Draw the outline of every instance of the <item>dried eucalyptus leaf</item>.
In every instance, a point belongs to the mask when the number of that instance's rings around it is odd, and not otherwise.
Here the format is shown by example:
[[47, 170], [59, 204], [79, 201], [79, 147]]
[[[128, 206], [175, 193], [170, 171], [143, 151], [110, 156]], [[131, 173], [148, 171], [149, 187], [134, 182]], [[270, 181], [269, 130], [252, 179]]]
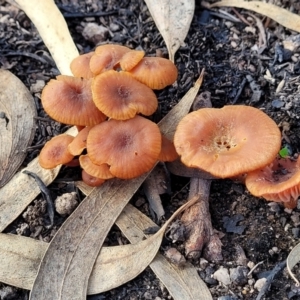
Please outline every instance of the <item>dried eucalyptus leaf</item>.
[[26, 149], [31, 143], [33, 139], [35, 131], [35, 122], [36, 110], [33, 97], [23, 83], [14, 75], [9, 71], [0, 69], [0, 74], [0, 188], [4, 186], [13, 176], [23, 162], [26, 156]]
[[300, 286], [300, 282], [299, 281], [296, 277], [292, 270], [297, 263], [299, 263], [300, 259], [300, 244], [297, 244], [291, 251], [289, 254], [287, 258], [287, 268], [288, 272], [291, 277], [295, 282], [297, 286]]
[[79, 55], [78, 51], [73, 41], [64, 18], [55, 4], [53, 0], [16, 0], [22, 9], [31, 20], [36, 27], [40, 35], [51, 54], [61, 74], [68, 75], [72, 75], [70, 68], [70, 62]]
[[[33, 200], [36, 196], [40, 194], [40, 189], [34, 179], [21, 171], [14, 175], [14, 176], [5, 186], [0, 189], [0, 232], [4, 230], [10, 223], [16, 219]], [[43, 182], [48, 186], [57, 176], [61, 166], [55, 168], [50, 170], [43, 169], [39, 164], [37, 158], [33, 159], [25, 169], [38, 175]], [[74, 127], [67, 131], [68, 134], [73, 135], [77, 134], [77, 129]]]
[[254, 1], [232, 0], [225, 0], [210, 4], [207, 6], [211, 7], [215, 7], [230, 6], [242, 8], [254, 11], [260, 14], [262, 14], [270, 18], [289, 29], [300, 32], [300, 16], [289, 11], [285, 9], [270, 3], [266, 3], [261, 1]]
[[176, 5], [172, 0], [145, 0], [147, 6], [154, 21], [166, 44], [169, 54], [169, 59], [174, 62], [174, 57], [176, 52], [183, 43], [187, 35], [194, 14], [195, 6], [195, 0], [184, 0], [176, 1]]

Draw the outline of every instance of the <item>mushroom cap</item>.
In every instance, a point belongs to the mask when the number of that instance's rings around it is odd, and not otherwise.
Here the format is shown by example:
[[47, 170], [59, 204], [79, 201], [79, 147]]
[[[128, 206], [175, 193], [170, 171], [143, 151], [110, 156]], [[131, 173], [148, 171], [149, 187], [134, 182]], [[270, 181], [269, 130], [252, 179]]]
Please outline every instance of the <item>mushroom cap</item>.
[[87, 152], [90, 158], [95, 164], [100, 165], [106, 162], [110, 167], [110, 172], [115, 176], [119, 178], [126, 179], [135, 178], [148, 171], [154, 166], [158, 159], [161, 148], [161, 134], [157, 125], [151, 121], [140, 116], [136, 116], [135, 118], [123, 121], [114, 120], [112, 119], [95, 126], [91, 129], [87, 139]]
[[162, 89], [169, 85], [173, 84], [176, 80], [178, 75], [178, 71], [176, 67], [173, 62], [167, 59], [159, 57], [144, 57], [133, 69], [128, 72], [136, 79], [146, 85], [152, 89]]
[[114, 177], [109, 170], [109, 166], [106, 163], [99, 165], [94, 164], [90, 159], [88, 155], [81, 155], [79, 158], [79, 160], [81, 168], [85, 170], [88, 174], [98, 178], [105, 179], [109, 179]]
[[246, 186], [252, 195], [259, 197], [262, 197], [268, 200], [279, 202], [284, 202], [285, 206], [290, 206], [290, 208], [294, 208], [296, 205], [296, 201], [300, 194], [300, 156], [296, 161], [289, 158], [277, 158], [273, 162], [263, 168], [261, 168], [247, 174], [245, 181]]
[[157, 108], [158, 104], [157, 98], [154, 92], [150, 88], [131, 77], [128, 73], [111, 70], [94, 77], [92, 85], [93, 99], [96, 106], [106, 115], [110, 118], [121, 120], [132, 118], [137, 114], [140, 113], [147, 116], [153, 114]]
[[102, 185], [105, 181], [104, 179], [98, 178], [88, 174], [85, 170], [82, 170], [82, 181], [89, 186], [94, 187], [96, 187]]
[[90, 60], [90, 68], [92, 72], [95, 75], [111, 70], [117, 67], [122, 56], [126, 53], [130, 51], [130, 49], [124, 46], [112, 44], [108, 44], [99, 46], [95, 49], [95, 53], [92, 56]]
[[137, 65], [142, 59], [145, 55], [145, 51], [131, 50], [130, 51], [124, 54], [121, 58], [119, 62], [121, 69], [125, 71], [129, 71]]
[[102, 112], [98, 110], [93, 101], [91, 87], [91, 79], [85, 79], [64, 75], [60, 75], [55, 79], [51, 79], [42, 92], [41, 99], [43, 107], [50, 117], [61, 123], [73, 125], [89, 126], [97, 124], [104, 121], [107, 117]]
[[70, 144], [69, 143], [68, 149], [71, 154], [75, 156], [80, 155], [82, 152], [86, 147], [86, 142], [88, 134], [92, 126], [87, 126], [78, 132], [78, 133]]
[[94, 52], [90, 52], [78, 56], [71, 61], [70, 67], [72, 74], [76, 77], [86, 78], [88, 79], [93, 77], [94, 75], [90, 69], [90, 60]]
[[40, 153], [39, 158], [39, 163], [42, 167], [46, 169], [50, 169], [54, 168], [59, 165], [68, 163], [73, 160], [74, 156], [68, 152], [68, 145], [73, 141], [74, 137], [66, 134], [61, 134], [59, 135], [54, 137], [45, 144]]
[[162, 136], [162, 142], [161, 151], [158, 158], [159, 161], [167, 162], [171, 162], [176, 160], [179, 156], [172, 141], [171, 141], [163, 135]]
[[196, 167], [206, 171], [217, 177], [223, 178], [227, 178], [252, 171], [262, 167], [273, 161], [279, 151], [281, 144], [281, 134], [275, 122], [264, 113], [258, 109], [248, 106], [239, 105], [233, 106], [234, 105], [221, 108], [203, 108], [186, 115], [179, 123], [174, 136], [174, 143], [176, 150], [181, 157], [182, 162], [189, 167]]

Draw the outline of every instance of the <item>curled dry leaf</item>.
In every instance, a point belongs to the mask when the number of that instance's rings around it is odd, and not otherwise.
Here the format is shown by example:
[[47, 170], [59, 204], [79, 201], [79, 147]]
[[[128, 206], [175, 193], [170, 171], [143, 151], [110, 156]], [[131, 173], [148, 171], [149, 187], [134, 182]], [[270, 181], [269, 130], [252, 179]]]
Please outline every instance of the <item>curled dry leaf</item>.
[[7, 70], [0, 70], [0, 188], [4, 186], [13, 176], [23, 162], [26, 156], [26, 149], [31, 143], [33, 139], [35, 131], [35, 122], [36, 110], [33, 97], [25, 86], [17, 77]]
[[300, 282], [299, 281], [296, 277], [292, 270], [297, 263], [299, 263], [300, 259], [300, 244], [297, 244], [291, 251], [288, 256], [287, 259], [287, 268], [288, 272], [291, 277], [295, 282], [297, 286], [300, 286]]
[[[5, 186], [0, 189], [0, 204], [1, 208], [0, 213], [0, 232], [4, 230], [10, 223], [16, 219], [33, 200], [36, 196], [40, 194], [40, 189], [37, 184], [33, 178], [23, 173], [24, 170], [29, 171], [38, 175], [41, 180], [46, 184], [44, 185], [49, 185], [57, 176], [61, 166], [48, 170], [41, 168], [38, 162], [37, 158], [30, 162], [26, 168], [16, 174], [14, 176]], [[65, 132], [71, 135], [76, 135], [77, 129], [74, 127]]]
[[207, 6], [211, 8], [214, 7], [230, 6], [242, 8], [254, 11], [260, 14], [262, 14], [270, 18], [289, 29], [300, 32], [300, 16], [297, 15], [283, 8], [277, 6], [273, 4], [260, 1], [253, 1], [231, 0], [224, 0], [212, 4], [208, 4], [205, 2], [204, 6]]
[[73, 59], [79, 55], [78, 51], [71, 37], [65, 20], [53, 0], [33, 0], [29, 1], [25, 0], [16, 0], [16, 1], [35, 25], [44, 42], [51, 54], [61, 74], [68, 75], [72, 75], [70, 68], [70, 64]]
[[186, 36], [190, 27], [191, 22], [194, 14], [195, 5], [195, 1], [191, 0], [183, 0], [177, 1], [175, 6], [173, 1], [169, 0], [145, 0], [148, 8], [154, 21], [166, 44], [169, 54], [169, 59], [174, 62], [174, 57], [176, 52], [183, 43]]

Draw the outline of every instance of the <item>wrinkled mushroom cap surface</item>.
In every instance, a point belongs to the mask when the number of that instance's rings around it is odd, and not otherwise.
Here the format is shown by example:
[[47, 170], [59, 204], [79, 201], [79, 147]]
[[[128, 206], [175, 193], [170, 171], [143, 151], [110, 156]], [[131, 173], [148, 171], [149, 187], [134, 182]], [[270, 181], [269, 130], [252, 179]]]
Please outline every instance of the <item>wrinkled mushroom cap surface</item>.
[[43, 107], [50, 117], [57, 121], [65, 124], [87, 126], [95, 125], [105, 120], [106, 116], [102, 112], [98, 110], [93, 101], [91, 87], [91, 80], [62, 75], [58, 75], [56, 79], [51, 79], [42, 92], [41, 99]]
[[181, 159], [184, 164], [190, 167], [196, 167], [204, 170], [217, 177], [226, 178], [249, 172], [264, 166], [273, 161], [279, 151], [281, 144], [281, 134], [275, 122], [264, 113], [258, 109], [252, 107], [240, 105], [234, 106], [225, 106], [221, 109], [215, 108], [203, 108], [189, 114], [181, 120], [176, 130], [174, 137], [174, 144], [177, 152], [181, 155]]
[[87, 53], [80, 55], [72, 60], [70, 66], [72, 73], [75, 77], [87, 78], [92, 78], [94, 75], [90, 69], [90, 60], [94, 52], [90, 52], [88, 53]]
[[131, 77], [130, 75], [124, 72], [119, 72], [111, 70], [94, 77], [92, 85], [93, 99], [96, 106], [106, 115], [111, 118], [119, 120], [125, 120], [133, 117], [139, 113], [148, 116], [154, 113], [157, 108], [158, 104], [157, 98], [154, 92], [150, 88]]
[[144, 57], [136, 66], [128, 72], [136, 79], [146, 85], [152, 89], [162, 89], [169, 85], [173, 84], [176, 80], [178, 75], [178, 71], [176, 67], [173, 62], [167, 59], [159, 57]]
[[105, 45], [98, 46], [95, 50], [95, 52], [92, 56], [90, 60], [90, 68], [93, 74], [95, 75], [114, 69], [118, 65], [120, 60], [124, 54], [132, 50], [124, 46], [112, 44], [107, 44]]
[[116, 177], [124, 179], [128, 179], [136, 177], [150, 170], [155, 164], [161, 150], [161, 134], [158, 125], [140, 116], [136, 116], [135, 118], [124, 121], [120, 121], [111, 119], [96, 126], [91, 129], [87, 139], [87, 152], [90, 158], [95, 164], [100, 165], [106, 162], [110, 167], [110, 172]]
[[300, 157], [297, 161], [286, 158], [276, 158], [272, 163], [265, 167], [254, 171], [247, 174], [245, 182], [246, 186], [252, 195], [259, 197], [262, 197], [268, 200], [279, 202], [286, 202], [295, 207], [296, 203], [295, 202], [300, 194]]
[[54, 137], [45, 144], [40, 153], [39, 158], [39, 163], [43, 168], [47, 169], [51, 169], [61, 164], [65, 164], [71, 161], [74, 157], [68, 150], [68, 145], [73, 141], [74, 137], [66, 134], [62, 134]]

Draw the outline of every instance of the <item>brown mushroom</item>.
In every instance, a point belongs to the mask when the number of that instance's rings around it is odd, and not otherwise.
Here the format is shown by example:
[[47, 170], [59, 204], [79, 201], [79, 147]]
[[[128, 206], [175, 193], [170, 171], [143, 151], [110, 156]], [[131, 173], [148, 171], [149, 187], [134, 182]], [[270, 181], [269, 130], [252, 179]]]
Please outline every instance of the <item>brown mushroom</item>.
[[129, 71], [135, 67], [142, 59], [145, 55], [145, 52], [143, 51], [131, 50], [130, 51], [124, 54], [121, 58], [119, 63], [122, 70], [125, 71]]
[[169, 60], [164, 58], [158, 57], [144, 57], [133, 69], [128, 72], [136, 79], [146, 85], [152, 89], [162, 89], [169, 85], [173, 84], [177, 80], [178, 72], [176, 66]]
[[62, 75], [58, 75], [56, 79], [52, 79], [45, 87], [42, 92], [41, 99], [43, 107], [50, 117], [59, 122], [72, 125], [89, 126], [97, 124], [104, 121], [107, 117], [102, 112], [98, 110], [93, 101], [91, 87], [91, 80]]
[[126, 179], [137, 177], [144, 173], [148, 172], [156, 164], [161, 148], [161, 134], [157, 124], [141, 116], [137, 116], [131, 119], [123, 121], [114, 120], [112, 119], [95, 126], [91, 129], [87, 139], [87, 152], [90, 158], [95, 164], [100, 165], [106, 163], [110, 166], [110, 172], [115, 176], [119, 178]]
[[71, 61], [70, 67], [72, 74], [76, 77], [86, 78], [88, 79], [93, 77], [94, 75], [90, 69], [90, 60], [94, 52], [91, 52], [87, 53], [80, 55]]
[[85, 170], [88, 174], [98, 178], [105, 179], [110, 179], [114, 177], [109, 170], [109, 166], [106, 163], [99, 165], [94, 164], [90, 159], [88, 155], [81, 155], [79, 158], [79, 160], [81, 168]]
[[104, 179], [98, 178], [93, 176], [89, 174], [84, 170], [82, 170], [82, 181], [89, 186], [94, 187], [96, 187], [102, 185], [105, 181]]
[[87, 137], [89, 132], [92, 127], [90, 126], [88, 126], [79, 131], [79, 132], [75, 137], [71, 143], [69, 144], [68, 149], [71, 154], [75, 156], [80, 155], [82, 152], [86, 147], [86, 143]]
[[126, 53], [130, 51], [130, 49], [126, 47], [120, 45], [110, 44], [106, 44], [108, 45], [104, 45], [98, 46], [95, 50], [94, 56], [93, 54], [90, 61], [90, 68], [94, 75], [98, 75], [99, 74], [113, 69], [117, 67], [122, 56]]
[[176, 130], [174, 138], [174, 143], [176, 150], [181, 157], [182, 162], [189, 167], [196, 167], [206, 171], [217, 177], [226, 178], [249, 172], [265, 166], [274, 160], [281, 146], [281, 134], [275, 122], [263, 112], [258, 109], [248, 106], [239, 105], [233, 106], [234, 105], [221, 108], [204, 108], [193, 112], [184, 117], [180, 122]]
[[163, 135], [162, 136], [162, 143], [161, 150], [160, 154], [158, 158], [159, 161], [167, 162], [171, 162], [176, 160], [179, 156], [172, 141], [171, 141]]
[[252, 195], [265, 198], [267, 200], [278, 202], [283, 202], [284, 206], [290, 208], [295, 208], [297, 204], [297, 200], [300, 194], [300, 156], [297, 160], [293, 160], [289, 158], [279, 158], [277, 157], [272, 163], [265, 167], [254, 171], [247, 174], [245, 181], [246, 186]]
[[68, 151], [68, 145], [73, 141], [74, 137], [66, 134], [62, 134], [54, 137], [45, 144], [40, 153], [39, 158], [39, 163], [42, 167], [46, 169], [50, 169], [54, 168], [59, 165], [68, 163], [73, 160], [74, 156]]
[[139, 82], [126, 73], [111, 70], [94, 77], [92, 85], [93, 99], [96, 106], [106, 115], [111, 118], [119, 120], [125, 120], [133, 117], [137, 114], [140, 113], [147, 116], [153, 114], [157, 108], [158, 104], [157, 98], [153, 91], [150, 88]]

